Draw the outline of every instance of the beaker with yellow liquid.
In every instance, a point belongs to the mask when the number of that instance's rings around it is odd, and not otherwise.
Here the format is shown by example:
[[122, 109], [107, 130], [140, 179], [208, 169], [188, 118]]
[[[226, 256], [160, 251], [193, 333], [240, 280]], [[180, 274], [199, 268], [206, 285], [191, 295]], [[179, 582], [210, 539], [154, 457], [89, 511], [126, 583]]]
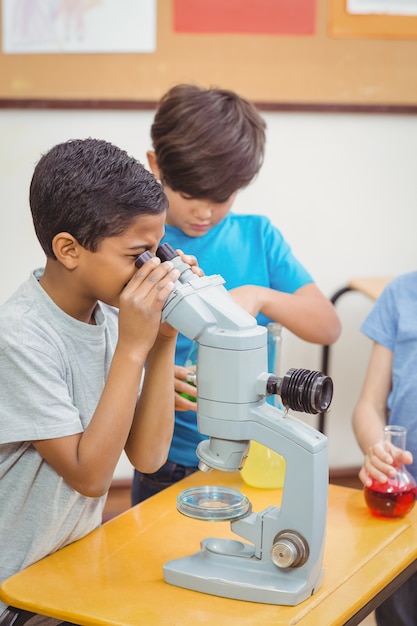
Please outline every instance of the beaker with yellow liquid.
[[[260, 488], [269, 489], [282, 488], [284, 483], [285, 475], [286, 461], [281, 455], [260, 443], [256, 441], [251, 441], [248, 457], [241, 472], [242, 479], [250, 486]], [[282, 325], [278, 323], [272, 322], [267, 325], [268, 335], [268, 371], [280, 376], [281, 349], [282, 335]], [[273, 396], [267, 400], [277, 406], [281, 406], [279, 398]]]

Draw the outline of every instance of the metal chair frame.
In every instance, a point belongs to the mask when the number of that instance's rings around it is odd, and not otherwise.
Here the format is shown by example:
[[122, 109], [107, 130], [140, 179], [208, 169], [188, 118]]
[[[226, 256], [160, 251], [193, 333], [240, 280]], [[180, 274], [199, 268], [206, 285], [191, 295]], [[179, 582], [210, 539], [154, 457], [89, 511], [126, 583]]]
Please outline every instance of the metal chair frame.
[[5, 610], [0, 616], [0, 626], [22, 626], [31, 618], [37, 614], [9, 606]]

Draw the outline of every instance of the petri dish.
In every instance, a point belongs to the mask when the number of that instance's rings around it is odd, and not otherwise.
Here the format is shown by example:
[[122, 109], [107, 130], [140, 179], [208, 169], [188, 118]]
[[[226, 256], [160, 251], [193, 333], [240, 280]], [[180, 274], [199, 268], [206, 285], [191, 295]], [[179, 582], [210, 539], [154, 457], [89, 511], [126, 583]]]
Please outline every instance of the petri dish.
[[247, 497], [238, 490], [221, 486], [200, 486], [187, 489], [180, 493], [177, 497], [177, 508], [180, 513], [192, 518], [209, 521], [221, 521], [235, 519], [239, 518], [247, 514], [251, 511], [251, 504]]

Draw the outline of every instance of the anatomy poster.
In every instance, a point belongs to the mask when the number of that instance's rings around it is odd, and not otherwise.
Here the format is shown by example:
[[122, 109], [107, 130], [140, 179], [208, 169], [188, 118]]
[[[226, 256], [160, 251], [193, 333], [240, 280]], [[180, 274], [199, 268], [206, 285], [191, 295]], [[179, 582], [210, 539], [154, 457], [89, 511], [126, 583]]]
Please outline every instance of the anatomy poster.
[[3, 53], [82, 53], [153, 52], [156, 47], [156, 0], [2, 0]]

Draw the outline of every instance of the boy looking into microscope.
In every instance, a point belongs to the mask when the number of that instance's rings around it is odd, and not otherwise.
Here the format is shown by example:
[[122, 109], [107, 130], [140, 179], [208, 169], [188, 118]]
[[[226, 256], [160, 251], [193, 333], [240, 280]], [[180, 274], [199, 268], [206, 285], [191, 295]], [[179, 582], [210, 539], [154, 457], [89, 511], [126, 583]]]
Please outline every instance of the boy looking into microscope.
[[46, 256], [45, 268], [36, 269], [0, 309], [0, 581], [83, 536], [100, 525], [106, 496], [123, 449], [136, 469], [152, 473], [165, 463], [173, 429], [174, 401], [174, 356], [177, 332], [161, 320], [161, 312], [179, 274], [170, 261], [162, 263], [155, 256], [138, 269], [134, 262], [143, 251], [155, 252], [164, 233], [167, 198], [160, 184], [140, 163], [115, 146], [99, 139], [65, 141], [49, 150], [37, 163], [30, 186], [30, 205], [36, 234]]

